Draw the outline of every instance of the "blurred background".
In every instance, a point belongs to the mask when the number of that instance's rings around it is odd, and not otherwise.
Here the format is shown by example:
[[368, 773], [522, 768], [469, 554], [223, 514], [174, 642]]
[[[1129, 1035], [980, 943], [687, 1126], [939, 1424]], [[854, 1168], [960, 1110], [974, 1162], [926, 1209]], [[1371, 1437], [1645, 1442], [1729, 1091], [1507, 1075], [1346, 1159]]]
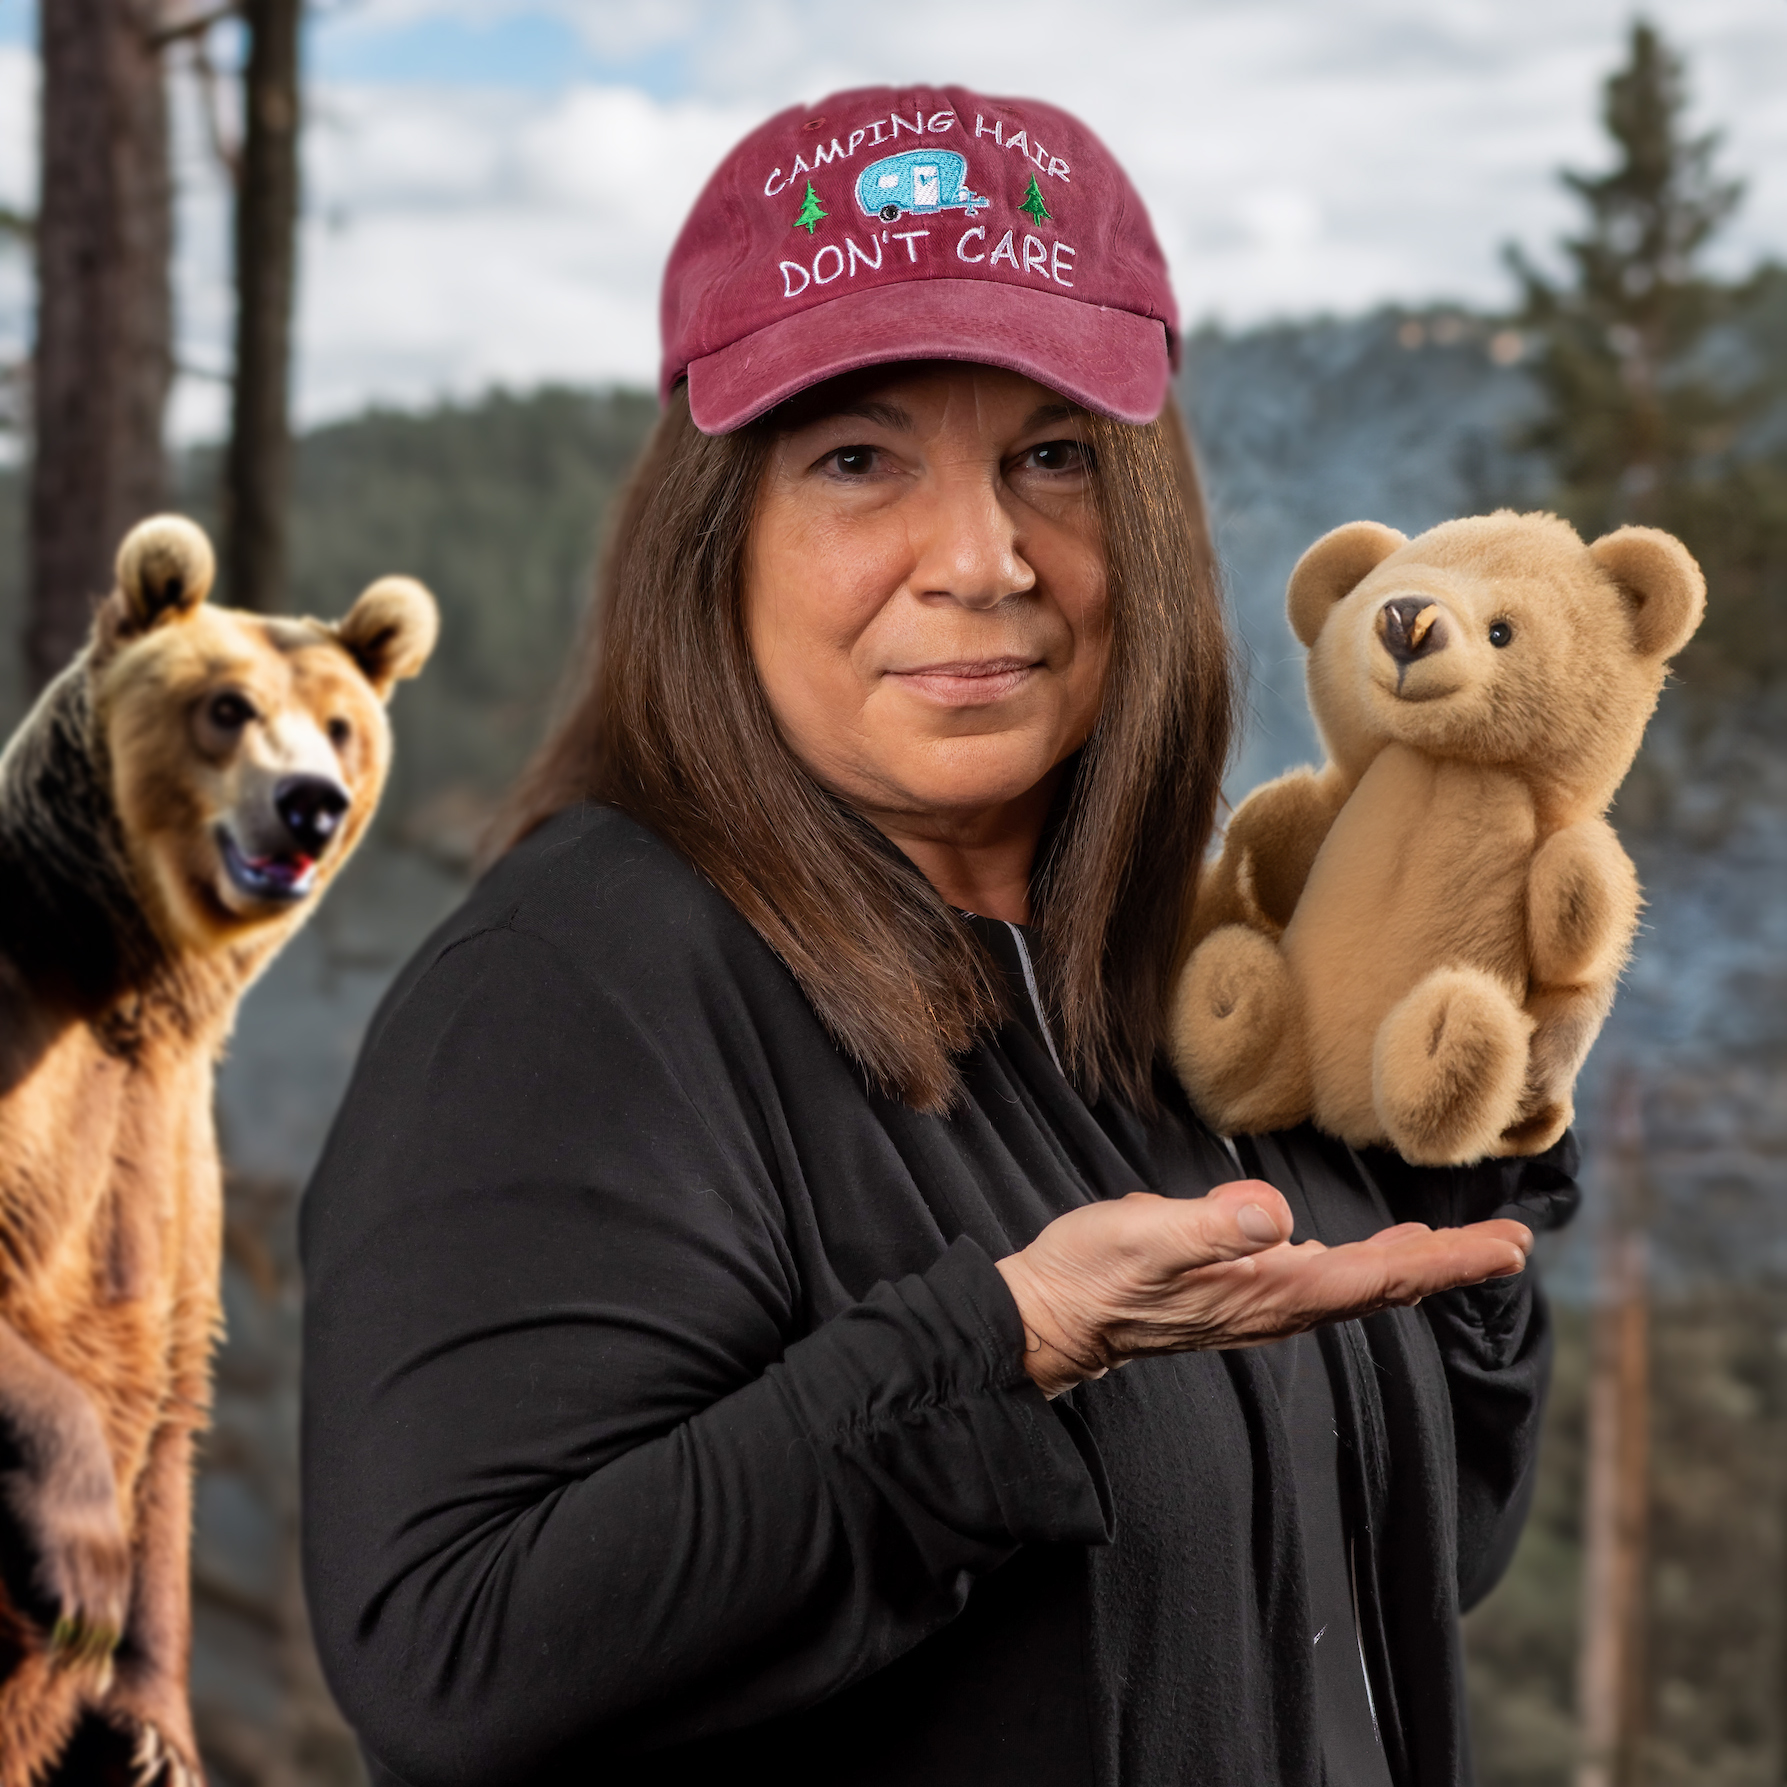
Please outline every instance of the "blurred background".
[[463, 892], [478, 834], [547, 720], [614, 494], [654, 417], [655, 283], [669, 243], [717, 156], [769, 111], [850, 83], [952, 80], [1065, 104], [1105, 136], [1138, 180], [1169, 254], [1188, 327], [1180, 396], [1195, 424], [1251, 690], [1233, 794], [1314, 752], [1281, 592], [1297, 553], [1328, 526], [1366, 516], [1409, 530], [1504, 503], [1558, 508], [1589, 534], [1638, 520], [1681, 533], [1708, 569], [1712, 603], [1613, 815], [1648, 887], [1647, 923], [1621, 1000], [1579, 1092], [1589, 1195], [1582, 1222], [1547, 1249], [1561, 1353], [1533, 1522], [1506, 1582], [1467, 1622], [1480, 1779], [1489, 1787], [1787, 1781], [1787, 254], [1787, 9], [1782, 0], [1661, 0], [1640, 16], [1614, 0], [1017, 0], [909, 0], [890, 16], [796, 0], [52, 0], [0, 0], [0, 715], [7, 727], [78, 644], [123, 528], [156, 506], [185, 507], [221, 541], [226, 601], [337, 616], [376, 573], [416, 573], [440, 596], [446, 631], [425, 677], [397, 697], [398, 764], [374, 838], [247, 1003], [219, 1091], [229, 1177], [227, 1339], [197, 1505], [195, 1704], [217, 1784], [354, 1783], [360, 1766], [310, 1655], [296, 1566], [297, 1204], [371, 1008], [406, 953]]

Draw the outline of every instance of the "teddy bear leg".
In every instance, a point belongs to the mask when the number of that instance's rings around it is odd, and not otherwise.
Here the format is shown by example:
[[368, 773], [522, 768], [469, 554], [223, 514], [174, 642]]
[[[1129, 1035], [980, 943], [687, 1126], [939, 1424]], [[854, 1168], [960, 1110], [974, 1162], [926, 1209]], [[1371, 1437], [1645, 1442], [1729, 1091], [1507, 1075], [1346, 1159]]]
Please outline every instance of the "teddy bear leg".
[[1295, 1125], [1310, 1115], [1311, 1087], [1298, 991], [1288, 965], [1275, 942], [1249, 928], [1233, 924], [1214, 931], [1190, 956], [1174, 995], [1169, 1026], [1174, 1066], [1199, 1112], [1222, 1134], [1262, 1133]]
[[1526, 1082], [1532, 1022], [1497, 981], [1476, 969], [1450, 968], [1430, 973], [1389, 1012], [1379, 1029], [1373, 1053], [1373, 1094], [1376, 1113], [1391, 1144], [1409, 1163], [1423, 1165], [1465, 1164], [1502, 1151], [1499, 1139], [1518, 1114]]

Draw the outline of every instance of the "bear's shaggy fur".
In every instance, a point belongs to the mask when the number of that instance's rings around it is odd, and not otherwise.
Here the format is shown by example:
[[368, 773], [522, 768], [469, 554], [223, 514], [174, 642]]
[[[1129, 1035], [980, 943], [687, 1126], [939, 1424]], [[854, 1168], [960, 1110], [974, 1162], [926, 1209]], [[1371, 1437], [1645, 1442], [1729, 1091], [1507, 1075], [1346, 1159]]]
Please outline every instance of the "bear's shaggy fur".
[[193, 1437], [207, 1417], [211, 1349], [220, 1324], [221, 1185], [212, 1114], [212, 1071], [243, 991], [304, 919], [363, 832], [387, 775], [391, 743], [383, 706], [394, 682], [421, 669], [437, 633], [433, 599], [407, 579], [375, 583], [337, 625], [207, 608], [210, 544], [188, 521], [163, 516], [133, 529], [119, 552], [116, 588], [99, 608], [87, 648], [45, 693], [0, 758], [0, 1787], [45, 1781], [80, 1727], [81, 1778], [201, 1779], [185, 1692], [189, 1634], [188, 1555]]
[[1443, 524], [1413, 541], [1370, 521], [1340, 527], [1309, 548], [1289, 581], [1289, 619], [1307, 648], [1310, 703], [1330, 758], [1321, 770], [1298, 769], [1257, 790], [1234, 812], [1219, 859], [1200, 887], [1170, 1025], [1175, 1065], [1200, 1109], [1225, 1133], [1268, 1131], [1310, 1119], [1352, 1145], [1387, 1144], [1416, 1164], [1452, 1164], [1546, 1149], [1571, 1121], [1574, 1078], [1610, 1006], [1641, 906], [1635, 871], [1603, 816], [1635, 755], [1672, 657], [1695, 631], [1704, 608], [1704, 580], [1683, 546], [1659, 531], [1626, 527], [1589, 546], [1554, 515], [1501, 513]]

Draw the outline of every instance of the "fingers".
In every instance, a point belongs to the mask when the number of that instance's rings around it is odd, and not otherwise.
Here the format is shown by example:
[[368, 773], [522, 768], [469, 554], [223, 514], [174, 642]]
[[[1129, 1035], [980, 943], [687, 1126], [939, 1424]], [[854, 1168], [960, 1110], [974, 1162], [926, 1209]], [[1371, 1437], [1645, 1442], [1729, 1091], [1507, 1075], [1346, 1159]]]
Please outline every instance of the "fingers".
[[1262, 1263], [1262, 1271], [1270, 1271], [1306, 1323], [1344, 1319], [1388, 1306], [1410, 1304], [1442, 1291], [1520, 1272], [1524, 1267], [1531, 1237], [1519, 1224], [1493, 1222], [1466, 1229], [1429, 1230], [1419, 1225], [1404, 1225], [1401, 1234], [1376, 1236], [1371, 1241], [1333, 1248], [1318, 1256], [1287, 1249], [1288, 1259]]
[[1514, 1276], [1523, 1270], [1534, 1246], [1534, 1236], [1532, 1230], [1522, 1223], [1506, 1219], [1498, 1219], [1474, 1224], [1455, 1232], [1462, 1234], [1480, 1235], [1487, 1238], [1504, 1239], [1515, 1247], [1519, 1255], [1518, 1264], [1512, 1264], [1504, 1271], [1488, 1273], [1488, 1277]]
[[1402, 1223], [1380, 1231], [1360, 1243], [1369, 1248], [1391, 1245], [1415, 1236], [1433, 1233], [1446, 1234], [1468, 1233], [1508, 1240], [1520, 1250], [1521, 1265], [1510, 1265], [1507, 1273], [1490, 1273], [1490, 1277], [1518, 1274], [1532, 1250], [1534, 1239], [1532, 1232], [1524, 1224], [1503, 1219], [1468, 1225], [1464, 1229], [1433, 1231], [1428, 1225], [1416, 1222]]
[[1413, 1234], [1431, 1232], [1430, 1225], [1412, 1221], [1398, 1224], [1380, 1231], [1365, 1239], [1360, 1245], [1371, 1246], [1385, 1245]]

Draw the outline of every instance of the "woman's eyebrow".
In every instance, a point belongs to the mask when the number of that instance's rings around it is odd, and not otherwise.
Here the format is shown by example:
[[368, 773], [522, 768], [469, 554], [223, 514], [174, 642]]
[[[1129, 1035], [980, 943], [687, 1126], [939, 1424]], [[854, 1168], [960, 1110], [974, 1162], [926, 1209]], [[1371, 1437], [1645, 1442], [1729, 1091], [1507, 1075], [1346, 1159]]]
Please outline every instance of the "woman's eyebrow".
[[1064, 402], [1053, 402], [1040, 405], [1027, 417], [1020, 432], [1026, 434], [1034, 429], [1061, 421], [1081, 419], [1087, 412], [1080, 406]]
[[892, 430], [910, 430], [913, 426], [913, 419], [909, 413], [896, 404], [881, 400], [869, 399], [829, 410], [804, 425], [809, 427], [847, 419], [865, 420], [884, 426]]

